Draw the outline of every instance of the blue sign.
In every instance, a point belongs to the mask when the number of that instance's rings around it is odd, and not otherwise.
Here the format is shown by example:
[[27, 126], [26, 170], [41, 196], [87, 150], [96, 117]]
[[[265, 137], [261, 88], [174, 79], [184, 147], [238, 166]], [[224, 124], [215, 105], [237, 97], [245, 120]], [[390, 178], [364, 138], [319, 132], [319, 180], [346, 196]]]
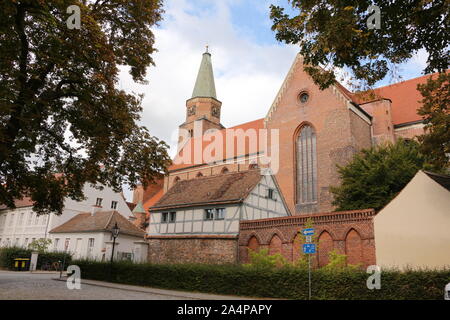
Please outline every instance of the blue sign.
[[310, 235], [314, 235], [314, 229], [312, 228], [306, 228], [308, 229], [303, 229], [302, 232], [302, 234], [306, 236]]
[[306, 254], [315, 254], [316, 252], [316, 244], [306, 243], [308, 244], [303, 244], [303, 253]]

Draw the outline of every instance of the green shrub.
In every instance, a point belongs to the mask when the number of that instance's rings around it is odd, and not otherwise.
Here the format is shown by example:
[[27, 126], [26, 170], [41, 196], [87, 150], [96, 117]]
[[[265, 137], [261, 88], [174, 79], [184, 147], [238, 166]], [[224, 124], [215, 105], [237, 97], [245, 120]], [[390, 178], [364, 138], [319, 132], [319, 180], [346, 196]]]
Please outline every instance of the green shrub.
[[[33, 250], [20, 247], [6, 247], [4, 248], [0, 248], [0, 268], [3, 268], [13, 270], [14, 268], [14, 259], [19, 258], [26, 258], [31, 259], [31, 255]], [[71, 263], [72, 257], [71, 253], [57, 252], [42, 252], [38, 254], [37, 269], [40, 269], [47, 264], [47, 265], [51, 265], [55, 262], [61, 261], [61, 265], [64, 260], [65, 256], [65, 266]]]
[[[158, 288], [239, 296], [294, 299], [308, 299], [308, 270], [285, 266], [278, 268], [252, 268], [247, 266], [237, 265], [161, 264], [135, 264], [128, 262], [115, 262], [111, 268], [110, 263], [90, 261], [72, 261], [81, 268], [81, 277], [87, 279], [100, 280], [126, 284], [147, 286]], [[443, 289], [450, 280], [450, 270], [427, 270], [402, 272], [394, 270], [384, 270], [381, 275], [381, 290], [367, 290], [366, 282], [369, 275], [364, 270], [346, 268], [339, 271], [326, 269], [312, 270], [312, 299], [357, 299], [361, 300], [384, 299], [443, 299]]]
[[243, 265], [248, 268], [263, 269], [268, 269], [270, 270], [279, 267], [287, 266], [288, 262], [282, 255], [278, 253], [269, 255], [267, 247], [258, 251], [254, 251], [248, 248], [249, 252], [250, 262], [251, 263]]

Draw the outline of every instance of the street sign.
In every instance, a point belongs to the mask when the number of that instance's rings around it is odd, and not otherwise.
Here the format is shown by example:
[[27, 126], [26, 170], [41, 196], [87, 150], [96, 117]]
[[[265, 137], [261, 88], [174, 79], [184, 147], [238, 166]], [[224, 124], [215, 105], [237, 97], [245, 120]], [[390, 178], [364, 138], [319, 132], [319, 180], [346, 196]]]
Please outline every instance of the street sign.
[[304, 244], [303, 245], [303, 253], [306, 254], [315, 254], [316, 252], [316, 244], [308, 243]]
[[305, 237], [305, 242], [307, 243], [311, 243], [312, 241], [312, 236], [308, 236], [310, 235], [306, 236]]
[[308, 229], [304, 229], [303, 228], [302, 233], [304, 236], [309, 236], [314, 235], [314, 228], [306, 228]]

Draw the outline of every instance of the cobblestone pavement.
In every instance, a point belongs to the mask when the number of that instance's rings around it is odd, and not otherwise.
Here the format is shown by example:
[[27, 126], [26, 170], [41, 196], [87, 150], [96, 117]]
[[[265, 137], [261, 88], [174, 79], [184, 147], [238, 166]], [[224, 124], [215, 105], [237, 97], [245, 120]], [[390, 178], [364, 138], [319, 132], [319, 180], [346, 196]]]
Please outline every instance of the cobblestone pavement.
[[180, 292], [172, 295], [167, 291], [163, 294], [144, 292], [136, 292], [136, 291], [104, 287], [86, 284], [82, 284], [80, 290], [71, 290], [67, 289], [66, 282], [62, 281], [52, 280], [58, 278], [60, 274], [52, 273], [43, 273], [43, 274], [24, 272], [16, 272], [0, 271], [0, 300], [92, 300], [96, 299], [101, 300], [187, 300], [193, 299], [187, 296], [180, 296]]

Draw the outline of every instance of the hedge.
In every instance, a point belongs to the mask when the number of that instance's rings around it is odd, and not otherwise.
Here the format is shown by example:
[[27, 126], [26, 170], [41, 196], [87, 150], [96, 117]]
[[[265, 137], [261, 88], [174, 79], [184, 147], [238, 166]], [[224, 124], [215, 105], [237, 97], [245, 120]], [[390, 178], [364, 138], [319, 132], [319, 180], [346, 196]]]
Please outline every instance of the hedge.
[[[0, 268], [6, 268], [4, 269], [14, 270], [14, 259], [19, 258], [27, 258], [31, 259], [32, 250], [19, 247], [7, 247], [3, 248], [0, 248]], [[41, 269], [43, 265], [48, 264], [52, 264], [53, 262], [64, 261], [64, 256], [66, 265], [70, 264], [72, 259], [72, 255], [68, 253], [60, 252], [44, 252], [38, 254], [37, 269]]]
[[[81, 268], [81, 278], [158, 288], [238, 296], [295, 299], [308, 299], [308, 271], [294, 268], [260, 269], [237, 265], [162, 264], [135, 264], [128, 262], [116, 262], [112, 266], [104, 262], [82, 261], [73, 261]], [[402, 299], [415, 300], [432, 299], [439, 300], [443, 299], [445, 285], [450, 282], [450, 269], [444, 270], [429, 270], [400, 272], [395, 270], [383, 271], [381, 275], [381, 289], [368, 290], [366, 283], [369, 274], [360, 270], [326, 271], [320, 269], [312, 271], [312, 299], [342, 299], [373, 300], [377, 299], [392, 300]]]

